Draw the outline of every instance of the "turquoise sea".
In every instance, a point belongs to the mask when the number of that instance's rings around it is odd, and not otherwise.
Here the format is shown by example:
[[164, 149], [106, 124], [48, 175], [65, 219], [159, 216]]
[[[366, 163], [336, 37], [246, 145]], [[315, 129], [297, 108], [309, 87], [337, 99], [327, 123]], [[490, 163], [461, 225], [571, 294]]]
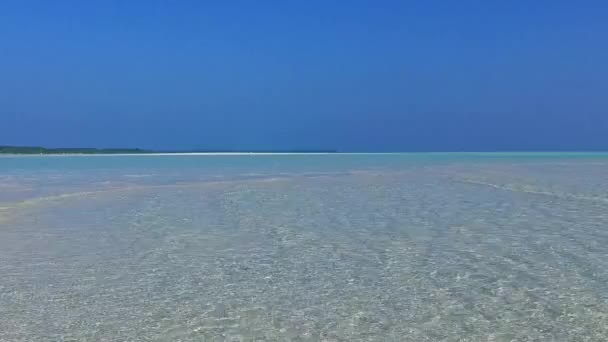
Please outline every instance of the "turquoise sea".
[[85, 156], [0, 156], [0, 341], [608, 341], [608, 153], [416, 153], [396, 154]]

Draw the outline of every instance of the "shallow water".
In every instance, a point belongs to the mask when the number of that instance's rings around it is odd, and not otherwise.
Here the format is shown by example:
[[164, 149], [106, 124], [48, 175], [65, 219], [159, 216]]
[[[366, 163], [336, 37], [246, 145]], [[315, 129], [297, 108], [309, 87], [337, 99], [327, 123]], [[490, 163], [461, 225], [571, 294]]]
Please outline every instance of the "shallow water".
[[437, 155], [360, 155], [262, 156], [0, 157], [0, 341], [546, 341], [608, 341], [608, 155], [491, 155], [441, 154]]

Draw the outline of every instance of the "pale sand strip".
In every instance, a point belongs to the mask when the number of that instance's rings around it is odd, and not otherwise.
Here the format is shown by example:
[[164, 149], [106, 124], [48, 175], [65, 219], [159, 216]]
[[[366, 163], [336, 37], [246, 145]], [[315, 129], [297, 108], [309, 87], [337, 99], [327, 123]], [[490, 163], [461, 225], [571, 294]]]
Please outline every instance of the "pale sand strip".
[[604, 203], [608, 203], [608, 198], [596, 196], [590, 196], [580, 195], [568, 193], [561, 193], [546, 191], [529, 185], [523, 184], [514, 185], [510, 184], [506, 184], [504, 185], [470, 179], [459, 179], [458, 182], [477, 185], [490, 187], [501, 190], [515, 192], [526, 193], [554, 197], [564, 199], [570, 199], [591, 201]]

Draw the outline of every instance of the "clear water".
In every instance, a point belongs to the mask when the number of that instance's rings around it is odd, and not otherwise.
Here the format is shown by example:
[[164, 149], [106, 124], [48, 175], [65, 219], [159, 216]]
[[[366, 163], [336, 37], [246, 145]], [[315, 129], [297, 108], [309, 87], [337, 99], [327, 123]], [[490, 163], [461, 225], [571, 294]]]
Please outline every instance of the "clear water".
[[608, 154], [389, 154], [379, 155], [217, 156], [146, 156], [0, 157], [0, 341], [604, 341], [608, 340]]

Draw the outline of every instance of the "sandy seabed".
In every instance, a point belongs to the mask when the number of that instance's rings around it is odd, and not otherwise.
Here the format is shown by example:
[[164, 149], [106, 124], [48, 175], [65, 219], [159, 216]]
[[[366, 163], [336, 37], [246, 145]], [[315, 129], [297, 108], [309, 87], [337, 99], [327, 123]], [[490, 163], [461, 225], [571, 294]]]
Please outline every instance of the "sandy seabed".
[[[169, 170], [141, 170], [142, 177], [133, 177], [133, 168], [122, 173], [98, 173], [96, 180], [71, 182], [78, 172], [57, 174], [50, 169], [21, 176], [16, 171], [1, 178], [6, 190], [12, 188], [18, 201], [5, 194], [0, 217], [0, 341], [607, 341], [608, 333], [608, 161], [565, 160], [539, 163], [519, 162], [419, 164], [404, 167], [308, 173], [257, 173], [253, 176], [203, 180], [190, 177], [160, 181]], [[29, 188], [29, 198], [20, 197]]]

